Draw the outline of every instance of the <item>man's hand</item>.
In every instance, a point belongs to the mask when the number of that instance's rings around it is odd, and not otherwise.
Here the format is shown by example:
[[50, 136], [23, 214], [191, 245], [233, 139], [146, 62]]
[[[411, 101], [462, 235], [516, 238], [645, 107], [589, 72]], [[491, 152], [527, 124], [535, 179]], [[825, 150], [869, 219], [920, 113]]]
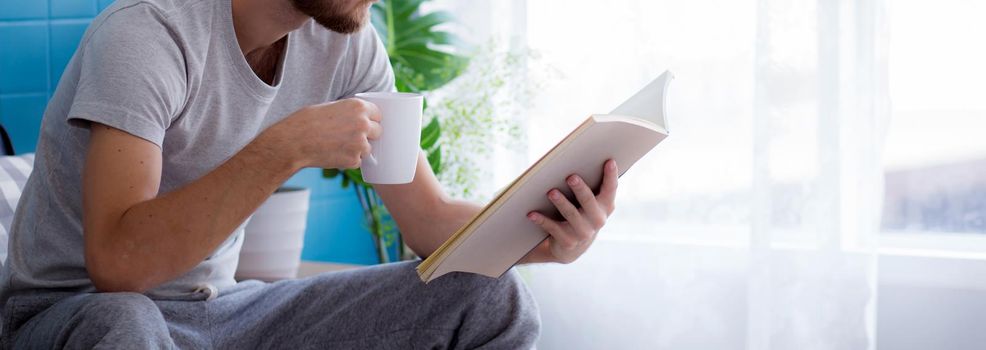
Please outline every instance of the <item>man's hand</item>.
[[369, 154], [371, 150], [369, 141], [378, 138], [382, 131], [380, 123], [381, 117], [379, 109], [372, 103], [354, 98], [304, 107], [266, 130], [261, 136], [268, 143], [281, 150], [291, 159], [298, 160], [300, 167], [336, 168], [336, 169], [355, 168], [360, 166], [362, 157]]
[[582, 208], [578, 208], [572, 203], [557, 189], [550, 190], [546, 195], [564, 217], [565, 221], [556, 221], [538, 212], [530, 212], [527, 217], [549, 234], [548, 238], [525, 258], [525, 262], [550, 262], [571, 263], [583, 254], [593, 242], [597, 233], [604, 225], [608, 216], [616, 209], [614, 204], [619, 172], [615, 160], [610, 160], [605, 163], [603, 171], [603, 180], [598, 194], [594, 194], [585, 182], [577, 175], [570, 175], [566, 180]]

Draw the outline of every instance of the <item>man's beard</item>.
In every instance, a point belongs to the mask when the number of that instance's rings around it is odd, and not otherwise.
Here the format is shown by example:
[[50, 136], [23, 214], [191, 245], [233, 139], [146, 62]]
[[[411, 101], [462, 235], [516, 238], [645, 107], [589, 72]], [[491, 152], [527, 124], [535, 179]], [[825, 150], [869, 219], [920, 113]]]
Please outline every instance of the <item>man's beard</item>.
[[329, 0], [291, 0], [293, 6], [302, 13], [311, 17], [318, 23], [324, 27], [335, 32], [346, 34], [354, 33], [361, 29], [363, 25], [368, 21], [369, 13], [366, 6], [372, 1], [363, 1], [347, 13], [340, 3], [343, 1]]

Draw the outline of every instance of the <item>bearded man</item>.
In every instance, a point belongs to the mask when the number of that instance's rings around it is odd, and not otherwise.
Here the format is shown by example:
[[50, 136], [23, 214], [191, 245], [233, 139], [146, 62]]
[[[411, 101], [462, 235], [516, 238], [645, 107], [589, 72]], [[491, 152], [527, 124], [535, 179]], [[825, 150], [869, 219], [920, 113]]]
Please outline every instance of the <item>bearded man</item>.
[[[456, 272], [426, 285], [415, 276], [416, 262], [397, 263], [273, 283], [233, 280], [245, 220], [286, 180], [301, 168], [355, 168], [370, 150], [369, 141], [381, 135], [380, 114], [375, 105], [350, 97], [362, 92], [394, 90], [394, 79], [384, 47], [368, 22], [370, 2], [365, 0], [118, 0], [93, 20], [61, 79], [44, 115], [34, 170], [27, 183], [10, 232], [10, 253], [0, 277], [0, 302], [3, 306], [3, 346], [18, 348], [429, 348], [530, 349], [539, 334], [539, 317], [534, 300], [514, 271], [496, 279]], [[480, 209], [479, 205], [447, 198], [423, 156], [419, 157], [415, 179], [409, 184], [375, 186], [414, 252], [426, 257]], [[604, 183], [597, 195], [576, 175], [566, 179], [579, 200], [576, 206], [556, 190], [546, 194], [566, 219], [560, 222], [533, 211], [527, 217], [551, 236], [521, 262], [572, 262], [586, 250], [612, 210], [618, 168], [612, 160], [603, 167]]]

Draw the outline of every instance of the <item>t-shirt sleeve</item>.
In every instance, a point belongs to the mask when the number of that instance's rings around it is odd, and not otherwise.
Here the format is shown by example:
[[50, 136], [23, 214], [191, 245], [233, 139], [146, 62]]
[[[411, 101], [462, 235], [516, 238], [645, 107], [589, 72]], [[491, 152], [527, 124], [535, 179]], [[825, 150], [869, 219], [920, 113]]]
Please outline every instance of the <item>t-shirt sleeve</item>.
[[149, 5], [136, 5], [116, 11], [104, 18], [81, 45], [77, 59], [81, 59], [79, 80], [66, 122], [77, 127], [87, 127], [93, 122], [104, 124], [149, 141], [161, 147], [166, 131], [184, 103], [186, 91], [185, 67], [183, 55], [175, 37]]
[[356, 93], [369, 92], [396, 91], [394, 75], [386, 49], [373, 26], [368, 24], [352, 38], [356, 49], [350, 55], [350, 63], [353, 68], [349, 87], [343, 98], [353, 97]]

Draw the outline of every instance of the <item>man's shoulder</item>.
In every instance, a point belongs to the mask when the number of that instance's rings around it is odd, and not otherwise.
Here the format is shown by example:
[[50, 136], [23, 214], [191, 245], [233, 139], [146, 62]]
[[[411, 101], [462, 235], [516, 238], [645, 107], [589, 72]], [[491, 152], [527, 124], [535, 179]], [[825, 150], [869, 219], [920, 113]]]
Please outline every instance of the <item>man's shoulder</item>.
[[[190, 55], [200, 54], [202, 47], [212, 41], [218, 8], [216, 1], [198, 0], [117, 0], [93, 20], [83, 37], [77, 53], [82, 56], [96, 55], [109, 60], [128, 58], [146, 60], [150, 63], [164, 60], [173, 61], [187, 61]], [[180, 66], [184, 66], [187, 62], [181, 62]]]
[[201, 13], [203, 9], [212, 7], [217, 2], [208, 0], [116, 0], [101, 13], [97, 17], [97, 21], [100, 17], [121, 16], [150, 16], [143, 19], [154, 20], [169, 19], [179, 14], [183, 15], [187, 12]]
[[198, 0], [117, 0], [95, 18], [87, 32], [87, 36], [133, 36], [145, 33], [163, 34], [174, 39], [186, 36], [185, 32], [209, 33], [215, 13], [216, 7], [214, 1]]

